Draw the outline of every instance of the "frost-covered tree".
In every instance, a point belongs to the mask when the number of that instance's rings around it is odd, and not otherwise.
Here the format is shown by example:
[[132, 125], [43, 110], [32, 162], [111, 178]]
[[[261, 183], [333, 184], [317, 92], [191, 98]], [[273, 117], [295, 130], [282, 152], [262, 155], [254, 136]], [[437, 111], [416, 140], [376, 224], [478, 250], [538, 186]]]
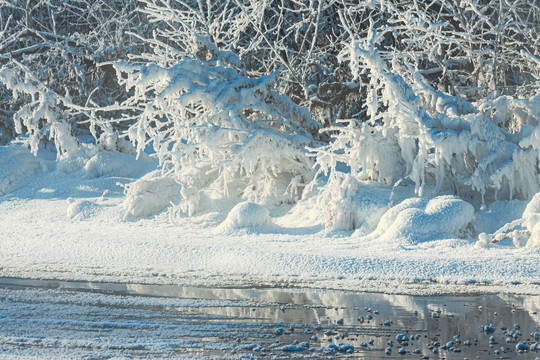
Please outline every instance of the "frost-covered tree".
[[[229, 200], [233, 203], [243, 199], [271, 205], [293, 202], [300, 197], [303, 188], [312, 178], [312, 163], [306, 155], [305, 146], [313, 144], [312, 134], [317, 133], [318, 125], [311, 118], [308, 110], [297, 105], [286, 96], [278, 94], [274, 89], [277, 73], [255, 78], [246, 77], [232, 67], [238, 63], [238, 58], [229, 52], [220, 52], [208, 37], [192, 34], [193, 58], [184, 58], [172, 66], [164, 67], [154, 63], [139, 65], [123, 62], [114, 63], [120, 82], [132, 96], [123, 104], [141, 113], [126, 134], [136, 143], [140, 153], [151, 143], [161, 163], [164, 176], [173, 176], [181, 186], [181, 200], [178, 211], [192, 215], [213, 200]], [[128, 197], [136, 195], [139, 190], [136, 183], [128, 189]]]
[[[75, 146], [66, 146], [66, 142], [76, 143], [78, 134], [91, 132], [97, 136], [106, 131], [112, 131], [110, 122], [103, 119], [119, 116], [120, 109], [111, 105], [125, 98], [114, 78], [114, 70], [110, 67], [99, 67], [97, 62], [127, 57], [130, 52], [142, 52], [145, 46], [132, 33], [143, 33], [149, 29], [141, 14], [135, 11], [136, 0], [96, 1], [81, 0], [67, 1], [61, 0], [39, 1], [12, 0], [0, 2], [0, 84], [2, 91], [0, 98], [0, 141], [8, 141], [20, 134], [29, 136], [23, 138], [35, 152], [41, 141], [51, 139], [62, 153]], [[64, 141], [56, 144], [61, 132]]]
[[378, 18], [377, 28], [386, 41], [381, 44], [381, 51], [387, 59], [392, 61], [393, 71], [413, 73], [418, 71], [436, 88], [454, 96], [475, 100], [486, 97], [496, 97], [501, 95], [530, 96], [539, 93], [538, 81], [540, 74], [538, 59], [540, 52], [540, 29], [538, 25], [540, 18], [540, 7], [537, 1], [523, 0], [466, 0], [462, 1], [381, 1], [381, 12], [386, 13], [387, 21], [382, 27]]
[[[181, 1], [143, 0], [141, 10], [157, 28], [152, 38], [147, 40], [155, 46], [153, 54], [143, 54], [144, 58], [165, 66], [171, 65], [181, 57], [189, 54], [191, 34], [195, 33], [208, 37], [221, 51], [231, 51], [239, 56], [242, 70], [252, 77], [258, 77], [280, 70], [275, 86], [279, 92], [288, 96], [296, 103], [310, 109], [312, 115], [322, 125], [330, 124], [337, 118], [350, 117], [358, 112], [359, 96], [356, 86], [350, 86], [348, 69], [337, 60], [345, 30], [339, 24], [338, 10], [344, 8], [356, 8], [360, 6], [357, 1], [333, 0], [290, 1], [273, 0]], [[353, 10], [357, 13], [364, 12], [356, 19], [363, 22], [367, 21], [369, 13], [365, 11], [366, 6], [362, 4], [362, 10]]]
[[[538, 4], [529, 0], [449, 1], [442, 2], [402, 0], [363, 1], [341, 0], [292, 1], [288, 0], [237, 0], [215, 1], [184, 0], [44, 1], [0, 1], [0, 66], [12, 69], [23, 79], [29, 73], [51, 90], [63, 96], [68, 88], [71, 102], [78, 105], [108, 106], [125, 99], [125, 94], [113, 80], [111, 65], [98, 67], [97, 63], [129, 58], [136, 61], [152, 62], [168, 68], [190, 54], [192, 32], [207, 37], [221, 50], [235, 53], [241, 61], [233, 67], [251, 77], [259, 77], [280, 70], [275, 89], [311, 111], [312, 117], [324, 126], [333, 126], [338, 119], [367, 119], [361, 105], [366, 93], [365, 78], [354, 80], [350, 70], [338, 57], [342, 44], [348, 37], [347, 26], [359, 37], [366, 37], [369, 19], [373, 20], [383, 39], [378, 45], [382, 58], [392, 64], [391, 70], [400, 74], [411, 84], [414, 72], [419, 72], [432, 87], [457, 97], [471, 100], [498, 95], [533, 95], [538, 93], [539, 61]], [[20, 95], [16, 100], [6, 92], [0, 99], [1, 118], [0, 139], [6, 141], [16, 135], [12, 116], [29, 98]], [[67, 120], [69, 127], [77, 133], [87, 130], [87, 115], [71, 114]], [[119, 118], [123, 114], [119, 111], [107, 114], [106, 118]], [[25, 66], [24, 72], [13, 60]]]
[[[432, 89], [419, 71], [413, 74], [413, 84], [408, 84], [403, 76], [391, 72], [377, 49], [377, 44], [384, 40], [373, 28], [364, 42], [356, 41], [351, 30], [352, 41], [343, 54], [357, 79], [365, 74], [370, 77], [366, 102], [367, 121], [361, 123], [351, 120], [346, 127], [328, 129], [339, 132], [330, 144], [315, 150], [320, 171], [331, 174], [325, 197], [334, 200], [325, 202], [332, 205], [329, 227], [351, 228], [355, 223], [340, 220], [338, 215], [347, 216], [343, 211], [343, 205], [353, 194], [358, 181], [369, 180], [392, 186], [404, 180], [413, 182], [418, 196], [435, 195], [443, 191], [455, 193], [469, 200], [479, 194], [482, 204], [498, 199], [522, 198], [529, 199], [540, 190], [539, 154], [536, 140], [540, 117], [540, 97], [534, 96], [528, 99], [516, 99], [504, 96], [492, 101], [485, 101], [473, 104]], [[350, 166], [350, 174], [343, 174], [336, 170], [338, 162]], [[350, 191], [335, 191], [345, 187]]]

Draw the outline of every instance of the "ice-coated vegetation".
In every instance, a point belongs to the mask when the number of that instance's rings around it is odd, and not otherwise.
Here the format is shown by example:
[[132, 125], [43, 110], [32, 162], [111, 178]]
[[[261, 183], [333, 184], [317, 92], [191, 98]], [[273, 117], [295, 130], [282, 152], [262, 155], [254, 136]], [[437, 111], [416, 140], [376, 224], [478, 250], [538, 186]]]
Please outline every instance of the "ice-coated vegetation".
[[[540, 119], [540, 97], [534, 96], [529, 99], [515, 99], [505, 96], [499, 97], [487, 105], [485, 100], [477, 105], [457, 99], [431, 88], [420, 74], [416, 73], [413, 85], [409, 85], [403, 77], [390, 71], [382, 59], [376, 46], [378, 35], [373, 28], [367, 39], [363, 43], [352, 42], [345, 53], [355, 76], [359, 79], [362, 70], [370, 74], [370, 80], [366, 106], [367, 120], [363, 122], [349, 120], [347, 126], [326, 129], [337, 133], [331, 143], [314, 150], [320, 172], [331, 173], [326, 192], [335, 193], [335, 187], [346, 187], [338, 196], [338, 202], [333, 204], [337, 213], [350, 206], [348, 198], [355, 193], [350, 189], [361, 186], [359, 182], [371, 180], [387, 186], [396, 186], [403, 182], [412, 181], [418, 196], [434, 196], [442, 192], [451, 192], [473, 201], [478, 194], [482, 205], [500, 199], [530, 199], [540, 190], [539, 157], [536, 142], [538, 123]], [[350, 174], [340, 174], [336, 168], [342, 163], [350, 168]], [[354, 227], [351, 222], [344, 225], [334, 221], [330, 226]]]
[[[273, 224], [271, 214], [288, 214], [291, 223], [324, 227], [327, 232], [350, 231], [360, 240], [408, 244], [443, 238], [467, 238], [481, 245], [510, 242], [515, 247], [539, 246], [540, 138], [540, 8], [528, 0], [464, 0], [460, 2], [319, 0], [315, 1], [206, 1], [190, 0], [40, 1], [0, 1], [0, 144], [23, 143], [36, 156], [40, 150], [55, 151], [59, 169], [67, 173], [83, 172], [85, 178], [131, 178], [123, 185], [125, 197], [122, 206], [125, 220], [152, 217], [168, 209], [171, 220], [216, 212], [229, 215], [221, 227], [236, 228]], [[6, 194], [23, 185], [23, 177], [48, 169], [27, 153], [6, 150], [0, 158], [0, 193]], [[136, 155], [148, 165], [153, 157], [158, 168], [141, 177], [130, 163]], [[70, 200], [69, 218], [76, 218], [86, 203]], [[525, 209], [520, 217], [495, 211], [506, 206]]]
[[181, 187], [182, 200], [179, 206], [179, 210], [190, 215], [197, 213], [200, 202], [214, 198], [236, 201], [242, 199], [277, 205], [293, 202], [301, 196], [303, 187], [312, 179], [312, 164], [304, 148], [313, 143], [312, 135], [319, 127], [311, 118], [308, 111], [273, 90], [276, 74], [253, 78], [245, 77], [222, 61], [231, 55], [220, 53], [207, 39], [194, 35], [193, 43], [197, 47], [192, 51], [209, 60], [191, 59], [187, 58], [168, 68], [152, 63], [145, 65], [133, 65], [123, 62], [114, 63], [119, 79], [133, 95], [124, 103], [140, 113], [127, 131], [128, 136], [136, 144], [139, 152], [143, 152], [148, 144], [152, 144], [154, 150], [160, 161], [164, 174], [174, 176]]

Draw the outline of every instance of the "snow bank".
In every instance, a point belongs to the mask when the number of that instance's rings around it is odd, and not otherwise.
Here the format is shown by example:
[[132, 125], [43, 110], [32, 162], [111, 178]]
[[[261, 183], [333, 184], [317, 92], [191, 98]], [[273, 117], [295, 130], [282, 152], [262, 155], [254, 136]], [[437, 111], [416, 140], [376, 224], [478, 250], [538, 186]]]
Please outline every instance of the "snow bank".
[[28, 182], [28, 178], [45, 167], [45, 164], [41, 162], [38, 158], [32, 155], [28, 149], [22, 146], [14, 145], [4, 147], [0, 147], [0, 195], [7, 194], [23, 186]]
[[432, 199], [420, 198], [410, 198], [393, 207], [383, 215], [376, 229], [368, 238], [400, 245], [409, 244], [415, 244], [426, 241], [444, 238], [458, 238], [463, 236], [466, 228], [474, 218], [474, 210], [473, 206], [457, 197], [453, 196], [440, 196]]
[[234, 207], [229, 213], [227, 217], [215, 230], [215, 232], [224, 232], [226, 233], [241, 229], [254, 230], [260, 230], [271, 229], [274, 225], [270, 217], [269, 212], [264, 206], [251, 202], [241, 202]]
[[90, 158], [85, 164], [84, 169], [87, 173], [89, 177], [101, 177], [105, 175], [124, 177], [132, 177], [138, 175], [140, 168], [139, 164], [136, 163], [134, 155], [113, 151], [100, 151]]
[[535, 247], [540, 247], [540, 193], [537, 193], [527, 204], [521, 217], [517, 218], [503, 214], [499, 217], [505, 220], [504, 224], [495, 231], [491, 233], [484, 232], [479, 234], [478, 246], [485, 246], [494, 243], [504, 246], [510, 246], [518, 248], [526, 247], [530, 248]]
[[480, 233], [492, 234], [507, 224], [515, 221], [521, 219], [528, 202], [523, 200], [516, 200], [504, 201], [500, 200], [491, 204], [484, 210], [476, 212], [474, 226], [475, 234], [482, 234]]
[[[378, 185], [361, 187], [351, 203], [362, 211], [368, 229], [375, 228], [370, 242], [357, 234], [327, 234], [316, 217], [321, 215], [314, 201], [315, 197], [295, 209], [289, 206], [268, 209], [255, 203], [242, 203], [231, 210], [226, 220], [219, 226], [222, 217], [215, 209], [224, 211], [232, 205], [215, 206], [212, 212], [189, 218], [179, 218], [176, 226], [171, 226], [167, 213], [160, 211], [170, 196], [179, 194], [178, 184], [169, 179], [160, 178], [160, 172], [151, 173], [139, 179], [119, 178], [112, 171], [98, 178], [88, 176], [82, 161], [72, 172], [54, 170], [54, 164], [60, 165], [64, 160], [56, 161], [53, 155], [50, 161], [37, 157], [48, 165], [45, 172], [39, 171], [26, 179], [27, 183], [7, 196], [0, 196], [0, 246], [1, 276], [98, 281], [211, 285], [219, 286], [289, 285], [407, 293], [464, 291], [487, 292], [496, 291], [538, 293], [540, 246], [523, 249], [498, 243], [478, 248], [472, 241], [455, 239], [468, 231], [468, 222], [484, 221], [486, 216], [473, 217], [471, 206], [452, 196], [400, 200], [407, 196], [406, 186], [399, 186], [390, 194], [388, 189]], [[8, 154], [15, 155], [20, 149], [0, 146], [0, 157], [3, 161]], [[389, 204], [389, 199], [398, 203], [381, 217], [373, 211]], [[147, 214], [149, 218], [127, 221], [122, 217], [127, 209], [133, 217]], [[503, 210], [490, 215], [501, 218], [492, 227], [505, 221]], [[126, 200], [118, 183], [132, 182], [126, 188]], [[388, 251], [397, 245], [402, 247], [397, 251]], [[422, 242], [441, 238], [450, 240]], [[146, 163], [141, 162], [141, 173]], [[532, 213], [532, 204], [526, 214]]]
[[66, 213], [68, 218], [72, 219], [83, 220], [91, 217], [102, 211], [102, 207], [98, 204], [92, 201], [69, 198], [67, 200], [67, 206]]
[[137, 157], [133, 150], [123, 146], [127, 152], [121, 152], [111, 148], [109, 144], [85, 144], [81, 143], [79, 148], [76, 152], [66, 153], [60, 156], [56, 164], [56, 169], [64, 173], [72, 174], [79, 173], [83, 177], [88, 179], [106, 177], [135, 178], [139, 178], [150, 171], [155, 169], [156, 165], [151, 157], [146, 154]]

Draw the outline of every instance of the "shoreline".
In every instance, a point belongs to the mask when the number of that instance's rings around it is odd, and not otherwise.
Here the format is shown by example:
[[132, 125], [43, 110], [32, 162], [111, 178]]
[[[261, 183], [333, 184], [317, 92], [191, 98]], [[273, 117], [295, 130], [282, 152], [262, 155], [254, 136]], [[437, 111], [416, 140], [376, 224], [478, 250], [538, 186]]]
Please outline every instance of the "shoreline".
[[282, 279], [273, 281], [260, 279], [236, 278], [205, 279], [184, 277], [166, 278], [162, 277], [150, 278], [127, 276], [121, 277], [88, 275], [70, 276], [66, 274], [51, 276], [17, 276], [13, 274], [7, 276], [4, 271], [0, 271], [0, 286], [15, 286], [48, 288], [87, 289], [90, 284], [93, 289], [118, 289], [124, 286], [137, 287], [141, 289], [143, 296], [150, 291], [152, 296], [159, 296], [156, 291], [160, 290], [167, 294], [179, 289], [207, 289], [240, 290], [244, 289], [253, 290], [277, 290], [299, 292], [333, 292], [359, 294], [401, 295], [419, 297], [456, 297], [494, 295], [540, 296], [540, 284], [460, 284], [429, 282], [402, 282], [398, 280], [360, 280], [332, 279], [310, 282], [300, 280]]

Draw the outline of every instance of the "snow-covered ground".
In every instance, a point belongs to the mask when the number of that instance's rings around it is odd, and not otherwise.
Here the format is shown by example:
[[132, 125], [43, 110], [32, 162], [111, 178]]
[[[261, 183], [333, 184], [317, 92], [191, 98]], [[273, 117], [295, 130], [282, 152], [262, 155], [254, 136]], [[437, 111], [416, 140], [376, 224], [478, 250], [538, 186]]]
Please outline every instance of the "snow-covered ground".
[[[468, 233], [493, 233], [503, 225], [521, 218], [527, 203], [522, 201], [498, 202], [482, 211], [456, 198], [444, 196], [433, 199], [410, 199], [400, 203], [385, 214], [376, 199], [387, 197], [390, 190], [375, 186], [358, 192], [364, 201], [366, 224], [372, 224], [374, 231], [360, 230], [353, 232], [326, 232], [318, 208], [308, 201], [291, 206], [268, 209], [247, 202], [228, 212], [233, 206], [206, 210], [192, 217], [170, 219], [167, 210], [145, 217], [126, 216], [126, 209], [135, 209], [134, 205], [125, 199], [123, 186], [156, 169], [156, 162], [144, 156], [135, 162], [133, 154], [103, 151], [90, 151], [63, 161], [56, 161], [56, 155], [42, 151], [35, 157], [21, 147], [10, 145], [0, 149], [0, 198], [0, 276], [9, 277], [125, 282], [152, 284], [184, 284], [214, 286], [273, 285], [357, 290], [410, 294], [472, 293], [505, 293], [540, 294], [540, 246], [517, 246], [509, 239], [488, 245]], [[139, 194], [157, 209], [164, 206], [158, 194], [174, 184], [161, 184], [155, 189], [150, 181]]]

